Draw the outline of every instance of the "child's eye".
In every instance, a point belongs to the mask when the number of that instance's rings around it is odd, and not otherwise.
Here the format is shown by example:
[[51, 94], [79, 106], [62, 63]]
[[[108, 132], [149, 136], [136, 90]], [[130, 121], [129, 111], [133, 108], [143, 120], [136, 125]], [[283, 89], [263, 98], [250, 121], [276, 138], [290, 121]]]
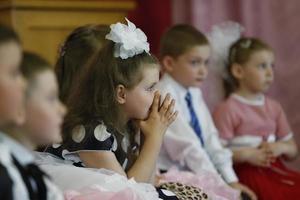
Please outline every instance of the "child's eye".
[[260, 65], [259, 63], [259, 68], [261, 69], [265, 69], [269, 66], [265, 63], [261, 63]]
[[58, 100], [58, 96], [56, 95], [49, 95], [47, 98], [48, 101], [52, 103]]
[[153, 92], [155, 88], [155, 84], [151, 85], [150, 87], [146, 88], [146, 91]]
[[192, 60], [190, 61], [191, 65], [196, 66], [194, 65], [198, 65], [202, 62], [199, 60]]
[[152, 92], [154, 90], [154, 86], [152, 86], [146, 89], [147, 91]]
[[205, 66], [208, 66], [210, 62], [209, 60], [205, 60]]
[[15, 78], [19, 78], [17, 77], [21, 76], [21, 72], [19, 68], [16, 68], [12, 70], [11, 71], [10, 73], [11, 77]]

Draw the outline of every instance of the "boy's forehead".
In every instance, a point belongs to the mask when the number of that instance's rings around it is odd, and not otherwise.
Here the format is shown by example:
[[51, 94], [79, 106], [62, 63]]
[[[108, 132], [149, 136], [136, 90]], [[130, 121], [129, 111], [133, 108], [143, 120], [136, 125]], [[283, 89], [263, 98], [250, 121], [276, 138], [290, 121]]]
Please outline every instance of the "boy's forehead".
[[209, 45], [196, 45], [194, 46], [189, 48], [181, 55], [186, 56], [191, 56], [205, 58], [210, 56], [210, 53], [211, 49]]

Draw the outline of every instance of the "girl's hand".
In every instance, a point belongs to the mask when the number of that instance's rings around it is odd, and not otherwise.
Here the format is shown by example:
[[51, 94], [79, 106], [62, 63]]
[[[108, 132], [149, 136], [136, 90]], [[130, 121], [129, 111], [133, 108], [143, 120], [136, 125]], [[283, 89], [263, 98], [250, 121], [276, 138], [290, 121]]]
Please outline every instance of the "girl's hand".
[[159, 92], [156, 92], [151, 106], [149, 115], [147, 119], [139, 122], [139, 127], [140, 125], [141, 130], [145, 137], [145, 139], [150, 138], [157, 138], [161, 139], [166, 131], [169, 125], [176, 119], [178, 112], [174, 112], [175, 100], [170, 98], [170, 94], [167, 94], [167, 95], [163, 101], [162, 105], [160, 107], [160, 96]]
[[284, 151], [284, 145], [283, 145], [279, 142], [267, 143], [269, 142], [264, 142], [261, 144], [261, 148], [262, 147], [269, 150], [272, 153], [273, 157], [277, 158], [278, 157], [282, 155], [283, 155]]
[[272, 162], [274, 162], [275, 159], [272, 152], [269, 148], [266, 148], [265, 146], [261, 146], [257, 148], [252, 148], [247, 151], [249, 151], [248, 153], [247, 160], [250, 164], [261, 167], [270, 167]]

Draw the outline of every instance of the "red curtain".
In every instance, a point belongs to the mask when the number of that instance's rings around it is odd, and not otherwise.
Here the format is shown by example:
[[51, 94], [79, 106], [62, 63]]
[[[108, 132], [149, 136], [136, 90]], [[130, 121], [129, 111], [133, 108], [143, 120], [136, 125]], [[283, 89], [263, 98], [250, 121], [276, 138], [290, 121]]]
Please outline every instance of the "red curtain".
[[136, 26], [140, 28], [144, 31], [148, 38], [150, 45], [151, 52], [158, 56], [159, 44], [160, 38], [164, 31], [171, 25], [172, 21], [172, 11], [171, 0], [136, 0], [137, 8], [131, 12], [130, 12], [128, 16], [129, 20], [136, 24]]

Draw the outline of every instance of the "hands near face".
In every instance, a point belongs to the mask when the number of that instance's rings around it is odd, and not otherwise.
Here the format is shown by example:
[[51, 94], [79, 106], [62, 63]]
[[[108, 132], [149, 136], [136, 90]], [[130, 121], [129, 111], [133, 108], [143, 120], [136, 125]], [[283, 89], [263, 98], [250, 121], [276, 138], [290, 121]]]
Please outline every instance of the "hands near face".
[[139, 122], [139, 125], [146, 139], [150, 137], [157, 137], [162, 138], [168, 127], [176, 118], [178, 113], [174, 111], [175, 104], [175, 100], [171, 98], [169, 94], [167, 94], [167, 95], [160, 105], [160, 94], [156, 91], [154, 98], [150, 111], [149, 115], [147, 119]]

